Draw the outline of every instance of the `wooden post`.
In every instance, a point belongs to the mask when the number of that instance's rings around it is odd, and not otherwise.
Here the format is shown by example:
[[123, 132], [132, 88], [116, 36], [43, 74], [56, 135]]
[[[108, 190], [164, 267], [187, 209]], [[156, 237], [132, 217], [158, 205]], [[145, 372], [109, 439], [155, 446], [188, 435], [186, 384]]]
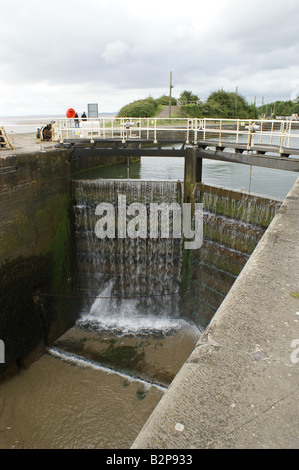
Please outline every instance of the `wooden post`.
[[184, 177], [184, 181], [191, 184], [194, 184], [198, 182], [202, 182], [202, 160], [203, 159], [198, 156], [198, 149], [197, 147], [193, 147], [188, 149], [188, 153], [185, 159]]
[[194, 146], [193, 148], [189, 148], [188, 151], [187, 155], [185, 158], [184, 177], [184, 181], [188, 183], [194, 184], [196, 181], [196, 149]]

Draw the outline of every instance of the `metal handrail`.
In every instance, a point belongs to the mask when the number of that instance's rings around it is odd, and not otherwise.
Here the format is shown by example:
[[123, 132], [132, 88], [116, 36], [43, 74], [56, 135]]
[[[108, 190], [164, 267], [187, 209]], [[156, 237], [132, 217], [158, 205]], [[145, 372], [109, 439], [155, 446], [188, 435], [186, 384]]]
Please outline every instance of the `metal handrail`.
[[95, 138], [108, 139], [120, 138], [124, 142], [130, 139], [141, 139], [143, 134], [148, 141], [151, 137], [156, 143], [159, 131], [160, 141], [163, 132], [176, 131], [181, 131], [187, 145], [192, 141], [195, 145], [200, 141], [216, 141], [220, 147], [226, 142], [247, 144], [247, 149], [253, 149], [256, 145], [271, 145], [279, 148], [281, 153], [283, 148], [288, 148], [295, 143], [295, 148], [299, 148], [299, 125], [296, 133], [293, 121], [278, 120], [224, 119], [204, 118], [200, 119], [178, 118], [101, 118], [89, 118], [85, 121], [79, 118], [79, 128], [75, 124], [75, 119], [59, 118], [54, 125], [53, 139], [62, 142], [67, 139], [75, 139], [86, 138], [93, 142]]

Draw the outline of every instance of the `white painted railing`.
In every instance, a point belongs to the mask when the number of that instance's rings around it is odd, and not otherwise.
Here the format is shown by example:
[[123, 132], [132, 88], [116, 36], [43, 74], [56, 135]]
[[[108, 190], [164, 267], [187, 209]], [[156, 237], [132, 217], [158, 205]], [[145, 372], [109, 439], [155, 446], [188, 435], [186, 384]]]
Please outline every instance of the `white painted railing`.
[[[96, 139], [119, 139], [123, 142], [137, 139], [152, 140], [156, 143], [162, 140], [183, 140], [188, 144], [197, 144], [203, 141], [216, 143], [220, 147], [227, 142], [238, 144], [245, 144], [248, 150], [265, 145], [279, 147], [281, 153], [283, 148], [299, 148], [299, 125], [293, 121], [263, 120], [220, 119], [156, 118], [96, 118], [84, 120], [79, 118], [77, 123], [72, 119], [58, 119], [53, 126], [53, 139], [62, 143], [69, 140], [86, 139], [93, 143]], [[176, 131], [176, 137], [170, 137], [169, 131]]]

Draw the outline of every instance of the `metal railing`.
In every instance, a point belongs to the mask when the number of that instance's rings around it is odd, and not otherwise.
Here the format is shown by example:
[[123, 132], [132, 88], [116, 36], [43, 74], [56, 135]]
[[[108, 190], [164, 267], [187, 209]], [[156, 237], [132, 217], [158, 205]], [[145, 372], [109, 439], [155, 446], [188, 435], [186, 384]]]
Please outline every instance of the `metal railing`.
[[217, 119], [207, 118], [203, 119], [173, 118], [91, 118], [85, 120], [79, 119], [76, 123], [74, 119], [63, 119], [57, 120], [53, 126], [52, 140], [61, 142], [86, 139], [92, 143], [97, 139], [120, 139], [123, 143], [133, 139], [151, 140], [155, 143], [162, 140], [183, 140], [188, 144], [196, 145], [203, 141], [216, 143], [220, 147], [227, 143], [246, 145], [247, 150], [252, 150], [256, 147], [267, 146], [276, 147], [282, 154], [283, 148], [292, 148], [299, 149], [299, 125], [295, 121], [224, 119]]

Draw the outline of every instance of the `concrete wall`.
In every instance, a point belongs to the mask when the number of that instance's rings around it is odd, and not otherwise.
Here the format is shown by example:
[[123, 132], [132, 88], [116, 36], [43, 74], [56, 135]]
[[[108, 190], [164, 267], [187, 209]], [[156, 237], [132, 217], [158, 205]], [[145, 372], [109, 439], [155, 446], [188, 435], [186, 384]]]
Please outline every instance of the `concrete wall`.
[[299, 329], [298, 324], [299, 301], [298, 282], [299, 253], [298, 246], [299, 220], [299, 183], [298, 179], [223, 302], [191, 355], [185, 363], [138, 436], [132, 448], [169, 449], [246, 448], [298, 448], [298, 385], [299, 381], [298, 356]]
[[40, 254], [51, 241], [55, 232], [57, 221], [61, 207], [67, 208], [70, 186], [70, 175], [69, 152], [64, 150], [51, 151], [26, 154], [0, 159], [0, 214], [1, 218], [0, 235], [0, 264], [2, 265], [5, 259], [11, 260], [19, 255]]
[[96, 168], [114, 165], [119, 163], [123, 163], [127, 161], [127, 158], [122, 156], [118, 157], [110, 155], [107, 157], [101, 155], [97, 155], [97, 150], [93, 149], [87, 152], [82, 148], [77, 147], [71, 154], [70, 162], [71, 168], [70, 168], [73, 178], [81, 174], [84, 179], [84, 172]]
[[65, 150], [49, 150], [45, 152], [25, 153], [0, 159], [0, 337], [5, 342], [5, 364], [0, 365], [0, 380], [5, 370], [14, 370], [18, 365], [28, 366], [43, 350], [45, 345], [57, 338], [72, 323], [73, 317], [64, 302], [40, 296], [41, 292], [55, 293], [71, 292], [71, 262], [70, 211], [71, 205], [69, 152]]
[[45, 347], [50, 344], [75, 323], [78, 308], [71, 296], [76, 273], [73, 258], [72, 219], [73, 215], [71, 181], [72, 176], [92, 168], [124, 162], [124, 157], [104, 158], [78, 153], [73, 159], [69, 149], [48, 149], [44, 151], [25, 152], [22, 148], [19, 154], [0, 157], [0, 339], [5, 345], [5, 363], [0, 363], [0, 381], [17, 371], [19, 367], [27, 367], [45, 351]]

